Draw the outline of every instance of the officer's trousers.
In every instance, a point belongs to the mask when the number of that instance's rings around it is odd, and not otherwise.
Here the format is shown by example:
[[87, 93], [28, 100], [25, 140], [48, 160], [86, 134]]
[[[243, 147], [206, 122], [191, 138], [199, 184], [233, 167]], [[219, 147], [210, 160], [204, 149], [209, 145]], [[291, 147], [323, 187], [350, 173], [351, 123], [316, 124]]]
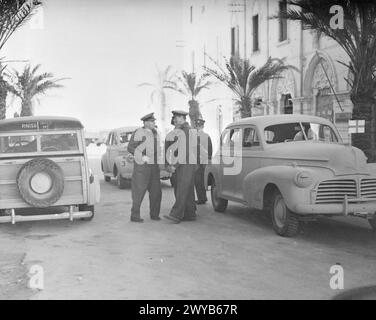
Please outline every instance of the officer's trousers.
[[145, 195], [146, 191], [150, 192], [149, 193], [150, 211], [150, 217], [158, 217], [160, 212], [161, 201], [162, 195], [160, 179], [160, 170], [158, 164], [146, 164], [140, 165], [135, 162], [132, 177], [132, 200], [133, 202], [131, 210], [131, 216], [136, 218], [140, 218], [140, 207]]
[[206, 164], [199, 164], [195, 174], [195, 186], [197, 198], [198, 202], [206, 202], [207, 200], [207, 196], [205, 187], [204, 182], [204, 176]]
[[176, 199], [174, 204], [170, 212], [170, 216], [179, 219], [187, 218], [191, 218], [196, 216], [196, 207], [194, 193], [194, 177], [197, 166], [190, 164], [181, 164], [177, 167], [172, 180]]

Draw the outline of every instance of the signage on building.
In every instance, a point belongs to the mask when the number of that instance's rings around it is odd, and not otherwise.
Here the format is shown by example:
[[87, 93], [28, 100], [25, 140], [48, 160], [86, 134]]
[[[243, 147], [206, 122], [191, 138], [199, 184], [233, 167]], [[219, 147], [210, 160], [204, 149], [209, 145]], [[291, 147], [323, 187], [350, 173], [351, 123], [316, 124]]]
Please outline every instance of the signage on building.
[[335, 118], [336, 122], [345, 122], [351, 119], [352, 113], [350, 112], [342, 112], [338, 113], [335, 113]]
[[349, 120], [348, 125], [349, 123], [349, 127], [348, 129], [350, 134], [357, 133], [364, 133], [365, 131], [365, 120]]

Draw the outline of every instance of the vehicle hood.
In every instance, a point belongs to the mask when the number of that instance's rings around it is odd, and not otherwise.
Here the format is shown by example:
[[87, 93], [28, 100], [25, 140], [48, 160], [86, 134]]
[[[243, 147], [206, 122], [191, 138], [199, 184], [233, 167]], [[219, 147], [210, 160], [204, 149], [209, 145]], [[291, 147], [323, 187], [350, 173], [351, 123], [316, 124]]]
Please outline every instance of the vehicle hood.
[[287, 142], [268, 146], [268, 155], [273, 158], [290, 161], [299, 165], [304, 166], [321, 167], [331, 169], [334, 173], [339, 175], [346, 174], [369, 174], [369, 168], [367, 165], [367, 159], [363, 152], [359, 149], [354, 147], [345, 145], [330, 143], [312, 142], [300, 141], [298, 142]]

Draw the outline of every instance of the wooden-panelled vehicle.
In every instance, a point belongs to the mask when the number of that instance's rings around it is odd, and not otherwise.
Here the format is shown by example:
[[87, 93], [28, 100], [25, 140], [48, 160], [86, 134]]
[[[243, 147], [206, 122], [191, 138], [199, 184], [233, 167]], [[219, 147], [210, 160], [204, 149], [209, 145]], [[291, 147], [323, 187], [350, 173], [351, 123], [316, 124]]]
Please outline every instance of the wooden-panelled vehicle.
[[94, 215], [94, 205], [99, 201], [100, 195], [99, 180], [90, 172], [86, 151], [83, 127], [80, 121], [74, 118], [58, 117], [22, 117], [0, 121], [0, 222], [10, 222], [55, 219], [82, 219], [91, 220]]
[[344, 144], [335, 126], [329, 121], [320, 117], [301, 115], [275, 115], [242, 119], [229, 125], [224, 131], [221, 137], [221, 146], [212, 160], [212, 164], [207, 166], [205, 174], [206, 187], [211, 187], [212, 204], [216, 211], [225, 211], [229, 200], [239, 202], [253, 208], [270, 212], [275, 232], [282, 236], [294, 236], [298, 231], [299, 222], [313, 220], [320, 216], [344, 216], [351, 215], [366, 218], [373, 229], [376, 229], [376, 164], [368, 163], [366, 157], [362, 151], [354, 147]]

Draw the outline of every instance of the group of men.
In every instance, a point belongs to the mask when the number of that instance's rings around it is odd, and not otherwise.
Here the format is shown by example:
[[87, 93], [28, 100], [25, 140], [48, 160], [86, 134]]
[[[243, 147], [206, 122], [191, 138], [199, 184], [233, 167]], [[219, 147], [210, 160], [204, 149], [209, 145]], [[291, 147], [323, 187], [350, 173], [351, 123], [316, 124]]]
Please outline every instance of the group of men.
[[[183, 221], [194, 221], [196, 217], [196, 204], [205, 204], [207, 200], [204, 179], [205, 166], [212, 158], [212, 144], [209, 135], [203, 131], [205, 122], [202, 118], [195, 120], [195, 129], [187, 123], [187, 111], [172, 111], [172, 118], [171, 123], [175, 128], [167, 134], [162, 155], [159, 135], [156, 128], [154, 113], [148, 114], [141, 118], [144, 127], [138, 129], [133, 133], [127, 148], [134, 157], [134, 167], [132, 177], [132, 204], [130, 221], [135, 222], [144, 222], [139, 211], [146, 192], [149, 191], [150, 216], [151, 220], [160, 220], [160, 213], [162, 194], [160, 178], [160, 169], [167, 170], [171, 175], [171, 182], [174, 189], [175, 202], [169, 213], [163, 216], [171, 223], [179, 223]], [[196, 202], [194, 191], [195, 187], [197, 196]]]

